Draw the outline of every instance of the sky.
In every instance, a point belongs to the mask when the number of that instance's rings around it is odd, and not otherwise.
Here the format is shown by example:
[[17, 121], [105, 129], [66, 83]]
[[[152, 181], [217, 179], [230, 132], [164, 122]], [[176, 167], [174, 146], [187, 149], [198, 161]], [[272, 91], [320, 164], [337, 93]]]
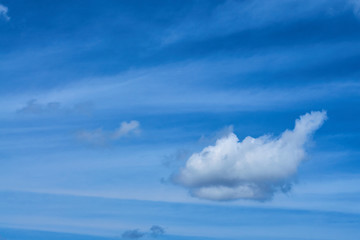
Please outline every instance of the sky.
[[78, 240], [150, 239], [187, 240], [317, 240], [360, 239], [360, 1], [356, 0], [275, 0], [271, 1], [245, 0], [99, 1], [0, 0], [0, 240], [71, 239]]

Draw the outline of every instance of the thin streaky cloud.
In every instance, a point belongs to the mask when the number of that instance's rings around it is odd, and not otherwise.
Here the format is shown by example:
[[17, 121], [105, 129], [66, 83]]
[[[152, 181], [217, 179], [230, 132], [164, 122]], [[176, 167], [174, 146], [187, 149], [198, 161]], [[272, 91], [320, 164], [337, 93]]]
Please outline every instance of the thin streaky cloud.
[[329, 1], [322, 0], [314, 1], [309, 0], [301, 1], [287, 1], [285, 2], [280, 0], [268, 1], [252, 0], [254, 1], [227, 0], [218, 5], [207, 15], [201, 15], [203, 4], [194, 4], [193, 8], [183, 20], [176, 25], [169, 28], [163, 39], [163, 45], [166, 45], [190, 39], [204, 39], [218, 35], [223, 35], [230, 34], [234, 32], [277, 24], [305, 19], [313, 17], [321, 12], [327, 16], [341, 14], [346, 10], [347, 1], [341, 1], [337, 0]]

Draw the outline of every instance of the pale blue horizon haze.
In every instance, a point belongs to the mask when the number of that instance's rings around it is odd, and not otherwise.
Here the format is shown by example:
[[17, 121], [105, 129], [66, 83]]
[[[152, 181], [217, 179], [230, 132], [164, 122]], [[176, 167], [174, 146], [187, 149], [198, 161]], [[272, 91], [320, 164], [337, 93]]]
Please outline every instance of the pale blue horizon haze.
[[90, 0], [86, 1], [0, 0], [0, 240], [64, 239], [85, 240], [136, 239], [203, 240], [356, 240], [360, 239], [360, 21], [360, 0], [272, 0], [240, 0], [140, 1]]

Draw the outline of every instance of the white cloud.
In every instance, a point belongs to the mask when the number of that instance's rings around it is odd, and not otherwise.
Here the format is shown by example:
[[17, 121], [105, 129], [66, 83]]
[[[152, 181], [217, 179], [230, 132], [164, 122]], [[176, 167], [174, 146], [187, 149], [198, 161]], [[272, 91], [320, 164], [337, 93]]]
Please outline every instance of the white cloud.
[[116, 129], [112, 135], [113, 140], [114, 139], [117, 139], [127, 135], [133, 132], [134, 133], [139, 133], [139, 127], [140, 125], [138, 121], [133, 121], [135, 120], [128, 122], [122, 122], [120, 126]]
[[311, 136], [323, 123], [326, 119], [326, 111], [316, 111], [304, 115], [297, 119], [294, 130], [285, 130], [280, 136], [275, 138], [267, 135], [256, 138], [248, 136], [241, 142], [233, 132], [224, 137], [217, 140], [215, 145], [206, 147], [199, 153], [194, 153], [187, 161], [185, 166], [178, 171], [173, 177], [173, 181], [188, 188], [193, 196], [200, 198], [212, 200], [227, 200], [242, 199], [267, 200], [271, 198], [276, 191], [289, 191], [292, 183], [292, 179], [296, 173], [299, 165], [305, 158], [305, 146]]
[[360, 0], [350, 0], [349, 2], [351, 6], [353, 9], [354, 15], [358, 17], [360, 17]]
[[0, 5], [0, 18], [3, 18], [7, 21], [11, 20], [10, 19], [10, 17], [8, 15], [8, 8], [5, 6], [1, 4]]
[[132, 120], [133, 121], [125, 122], [127, 121], [122, 122], [118, 128], [112, 131], [108, 131], [108, 132], [105, 131], [100, 128], [94, 130], [88, 131], [81, 131], [77, 133], [77, 137], [81, 140], [95, 145], [105, 145], [110, 141], [118, 140], [119, 139], [130, 135], [135, 134], [135, 135], [140, 133], [140, 124], [138, 121]]

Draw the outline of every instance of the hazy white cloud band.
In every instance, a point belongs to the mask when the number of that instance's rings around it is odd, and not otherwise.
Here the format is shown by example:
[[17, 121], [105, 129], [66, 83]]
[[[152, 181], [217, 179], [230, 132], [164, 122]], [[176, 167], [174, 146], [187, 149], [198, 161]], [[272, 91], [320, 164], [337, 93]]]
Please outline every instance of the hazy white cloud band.
[[200, 198], [212, 200], [227, 200], [242, 199], [265, 200], [270, 199], [276, 191], [289, 191], [290, 189], [293, 177], [296, 173], [299, 165], [305, 158], [305, 146], [314, 132], [320, 127], [327, 118], [325, 110], [321, 112], [315, 111], [301, 116], [297, 119], [293, 130], [286, 130], [278, 137], [274, 138], [270, 136], [266, 135], [256, 138], [248, 136], [243, 141], [239, 141], [238, 137], [233, 133], [217, 140], [215, 145], [206, 147], [199, 153], [195, 153], [187, 160], [186, 165], [173, 176], [173, 181], [188, 188], [193, 196]]

